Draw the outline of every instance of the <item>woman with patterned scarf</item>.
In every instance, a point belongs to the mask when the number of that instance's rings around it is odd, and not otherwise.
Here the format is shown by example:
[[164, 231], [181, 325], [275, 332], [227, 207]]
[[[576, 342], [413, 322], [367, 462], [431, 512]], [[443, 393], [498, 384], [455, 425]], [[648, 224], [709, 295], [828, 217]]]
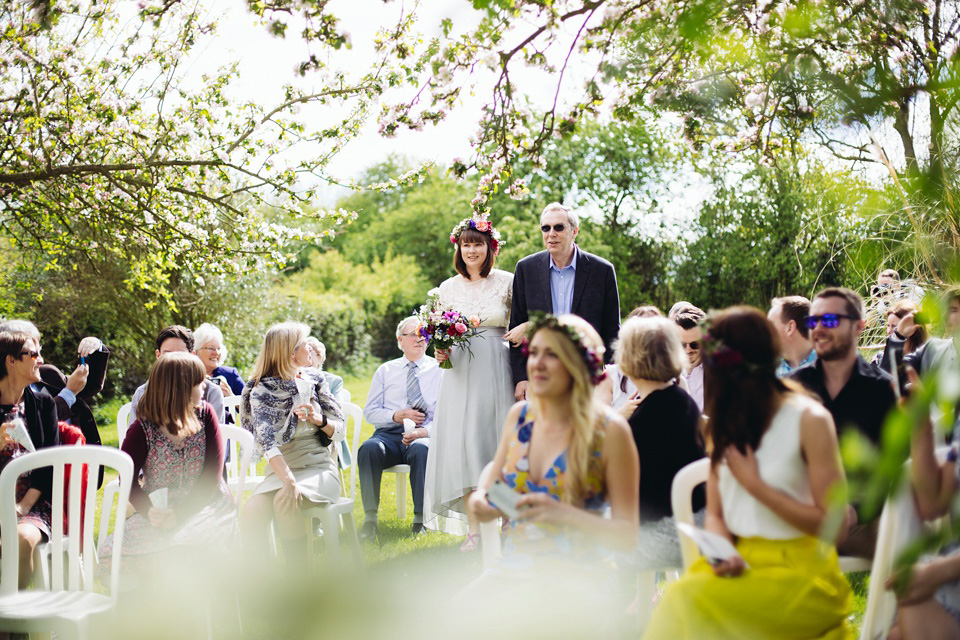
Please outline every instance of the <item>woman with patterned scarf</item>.
[[258, 452], [269, 460], [265, 478], [244, 507], [241, 528], [245, 545], [260, 558], [266, 558], [269, 522], [276, 519], [278, 534], [288, 562], [294, 566], [306, 558], [305, 526], [299, 509], [306, 504], [325, 504], [336, 500], [341, 492], [333, 443], [345, 439], [345, 423], [341, 409], [320, 372], [309, 368], [308, 326], [301, 323], [286, 322], [269, 327], [252, 374], [242, 393], [239, 424], [254, 435]]

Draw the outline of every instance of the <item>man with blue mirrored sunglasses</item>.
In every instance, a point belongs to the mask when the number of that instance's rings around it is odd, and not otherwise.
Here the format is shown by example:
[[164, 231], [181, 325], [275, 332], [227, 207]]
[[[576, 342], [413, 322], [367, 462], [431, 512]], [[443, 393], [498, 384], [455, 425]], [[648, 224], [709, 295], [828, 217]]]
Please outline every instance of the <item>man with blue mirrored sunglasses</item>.
[[[809, 315], [804, 320], [818, 358], [816, 362], [796, 370], [790, 376], [819, 397], [832, 416], [839, 435], [852, 427], [879, 446], [882, 428], [886, 415], [895, 403], [892, 378], [885, 372], [867, 363], [857, 352], [858, 340], [865, 326], [862, 298], [854, 291], [844, 288], [828, 288], [818, 293], [812, 301]], [[870, 558], [873, 554], [876, 538], [875, 522], [864, 522], [853, 527], [846, 540], [838, 549], [842, 555], [852, 555]], [[851, 496], [851, 502], [858, 503], [859, 496]]]

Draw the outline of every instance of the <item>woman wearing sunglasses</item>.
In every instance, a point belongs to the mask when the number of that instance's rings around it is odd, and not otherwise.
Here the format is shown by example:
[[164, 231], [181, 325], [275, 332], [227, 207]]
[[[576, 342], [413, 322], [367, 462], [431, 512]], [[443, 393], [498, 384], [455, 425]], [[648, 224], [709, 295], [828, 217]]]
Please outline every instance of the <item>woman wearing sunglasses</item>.
[[[38, 342], [26, 332], [0, 332], [0, 447], [0, 471], [8, 462], [30, 451], [28, 444], [21, 436], [14, 439], [14, 430], [23, 425], [33, 448], [40, 449], [60, 444], [54, 400], [45, 392], [37, 393], [29, 386], [40, 381], [40, 366], [43, 362]], [[18, 479], [16, 491], [16, 507], [18, 519], [18, 538], [21, 560], [19, 564], [19, 588], [26, 588], [33, 573], [33, 551], [37, 544], [50, 538], [51, 530], [52, 467], [36, 470]]]

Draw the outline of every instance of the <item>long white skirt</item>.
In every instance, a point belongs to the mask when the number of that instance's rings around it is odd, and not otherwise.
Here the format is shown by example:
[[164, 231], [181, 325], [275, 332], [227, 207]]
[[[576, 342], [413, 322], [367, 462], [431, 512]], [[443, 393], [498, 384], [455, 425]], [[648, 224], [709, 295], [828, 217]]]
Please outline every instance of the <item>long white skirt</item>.
[[465, 348], [454, 348], [451, 355], [452, 369], [444, 370], [440, 385], [426, 473], [424, 521], [428, 527], [458, 534], [465, 532], [463, 526], [451, 521], [440, 523], [438, 516], [466, 523], [464, 495], [476, 489], [481, 471], [494, 457], [505, 417], [515, 400], [509, 361], [509, 347], [502, 337], [505, 331], [503, 327], [481, 327], [481, 334], [470, 339], [470, 352]]

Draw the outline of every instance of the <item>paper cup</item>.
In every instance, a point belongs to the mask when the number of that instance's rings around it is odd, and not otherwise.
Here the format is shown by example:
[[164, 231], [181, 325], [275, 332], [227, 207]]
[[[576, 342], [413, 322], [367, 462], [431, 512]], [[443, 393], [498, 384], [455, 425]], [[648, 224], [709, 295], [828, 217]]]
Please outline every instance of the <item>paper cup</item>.
[[27, 451], [32, 452], [36, 451], [35, 447], [30, 437], [25, 424], [22, 419], [16, 418], [13, 422], [13, 427], [9, 429], [8, 434], [14, 441], [22, 445]]
[[154, 507], [158, 509], [164, 510], [168, 509], [168, 488], [164, 487], [159, 489], [158, 489], [149, 494], [149, 497]]
[[417, 427], [412, 419], [406, 418], [403, 422], [404, 433], [410, 433]]

